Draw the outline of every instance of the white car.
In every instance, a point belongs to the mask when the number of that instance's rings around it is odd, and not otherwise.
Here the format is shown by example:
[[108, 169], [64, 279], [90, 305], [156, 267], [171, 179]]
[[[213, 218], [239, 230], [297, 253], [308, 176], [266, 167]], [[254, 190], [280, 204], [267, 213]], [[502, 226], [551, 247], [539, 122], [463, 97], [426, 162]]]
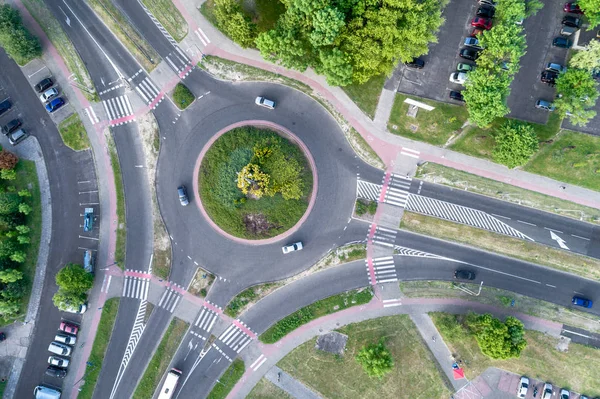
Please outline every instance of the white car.
[[72, 349], [68, 346], [58, 342], [53, 342], [48, 346], [48, 351], [57, 355], [65, 356], [69, 357], [71, 353]]
[[276, 104], [274, 101], [267, 99], [264, 97], [257, 97], [255, 100], [255, 104], [261, 106], [265, 107], [269, 109], [274, 109], [276, 105]]
[[71, 335], [57, 334], [55, 337], [55, 341], [65, 344], [70, 345], [74, 345], [76, 342], [76, 337]]
[[560, 392], [560, 399], [569, 399], [570, 397], [570, 392], [567, 390], [563, 388]]
[[57, 97], [59, 93], [57, 89], [55, 88], [50, 88], [40, 95], [40, 100], [43, 102], [47, 102], [55, 97]]
[[85, 304], [83, 304], [76, 308], [71, 306], [68, 306], [60, 310], [71, 313], [82, 314], [86, 312], [87, 310], [87, 304], [83, 303]]
[[284, 254], [287, 254], [291, 252], [298, 251], [304, 248], [302, 242], [298, 242], [287, 246], [283, 246], [282, 250]]
[[550, 399], [552, 398], [553, 390], [552, 384], [548, 383], [545, 383], [544, 386], [543, 390], [542, 397], [541, 399]]
[[530, 381], [527, 377], [521, 377], [517, 393], [518, 398], [525, 398], [527, 394]]
[[467, 74], [463, 72], [455, 72], [451, 74], [449, 80], [450, 82], [463, 85], [465, 82], [467, 78]]
[[61, 357], [59, 356], [50, 356], [48, 359], [48, 363], [51, 365], [63, 368], [67, 368], [69, 364], [69, 360]]

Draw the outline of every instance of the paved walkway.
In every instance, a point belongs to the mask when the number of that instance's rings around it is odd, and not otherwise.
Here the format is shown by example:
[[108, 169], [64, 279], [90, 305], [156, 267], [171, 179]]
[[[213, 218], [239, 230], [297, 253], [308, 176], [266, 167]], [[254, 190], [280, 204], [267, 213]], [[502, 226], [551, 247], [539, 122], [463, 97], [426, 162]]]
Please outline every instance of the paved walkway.
[[265, 378], [283, 390], [296, 399], [319, 399], [322, 397], [311, 390], [302, 383], [278, 367], [274, 366], [265, 374]]

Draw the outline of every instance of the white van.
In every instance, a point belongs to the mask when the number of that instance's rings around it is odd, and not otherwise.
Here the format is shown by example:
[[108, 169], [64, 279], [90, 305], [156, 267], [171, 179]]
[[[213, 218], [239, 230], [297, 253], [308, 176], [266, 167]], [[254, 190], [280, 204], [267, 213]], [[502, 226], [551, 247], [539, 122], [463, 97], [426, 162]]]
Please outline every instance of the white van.
[[64, 344], [57, 342], [52, 342], [49, 346], [48, 348], [49, 352], [59, 355], [64, 356], [70, 356], [71, 352], [71, 348], [68, 346]]
[[61, 395], [61, 393], [59, 390], [48, 387], [47, 386], [39, 385], [34, 390], [34, 397], [37, 399], [60, 399]]

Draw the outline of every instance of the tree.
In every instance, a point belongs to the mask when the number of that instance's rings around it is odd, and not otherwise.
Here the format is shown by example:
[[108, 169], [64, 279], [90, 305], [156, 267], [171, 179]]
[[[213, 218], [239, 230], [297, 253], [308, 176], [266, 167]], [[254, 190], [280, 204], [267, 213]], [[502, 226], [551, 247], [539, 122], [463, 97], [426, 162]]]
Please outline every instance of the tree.
[[494, 133], [494, 137], [496, 144], [493, 150], [493, 157], [495, 161], [503, 164], [512, 169], [517, 166], [524, 165], [539, 148], [539, 144], [537, 136], [532, 126], [528, 124], [522, 123], [515, 121], [509, 121], [504, 124]]
[[85, 298], [85, 293], [93, 287], [93, 276], [84, 269], [81, 265], [69, 263], [58, 272], [55, 278], [56, 283], [62, 290], [73, 293], [82, 293]]
[[58, 292], [53, 295], [53, 302], [56, 307], [61, 310], [64, 310], [68, 308], [77, 308], [86, 302], [87, 297], [85, 293], [81, 292], [76, 292], [59, 289]]
[[29, 244], [31, 242], [29, 237], [28, 236], [20, 235], [16, 237], [19, 244]]
[[537, 0], [527, 0], [526, 3], [526, 16], [528, 17], [536, 15], [538, 11], [542, 9], [544, 5], [541, 1]]
[[0, 294], [3, 298], [7, 300], [16, 299], [20, 299], [25, 295], [26, 291], [26, 287], [25, 283], [23, 279], [13, 282], [9, 283], [4, 286], [0, 292]]
[[596, 115], [596, 111], [589, 109], [595, 106], [596, 101], [599, 95], [597, 88], [597, 84], [592, 76], [587, 70], [571, 68], [565, 72], [560, 74], [556, 80], [556, 88], [558, 95], [554, 103], [558, 112], [569, 117], [570, 122], [576, 125], [583, 126]]
[[506, 104], [507, 87], [506, 76], [495, 78], [494, 74], [484, 68], [477, 68], [476, 70], [468, 73], [468, 78], [465, 84], [466, 88], [463, 93], [469, 114], [469, 120], [473, 123], [480, 127], [485, 127], [492, 123], [496, 118], [504, 116], [510, 111]]
[[13, 283], [22, 279], [24, 274], [20, 271], [15, 269], [6, 269], [4, 270], [0, 270], [0, 282], [4, 283], [5, 284], [9, 283]]
[[41, 45], [38, 39], [30, 34], [23, 25], [19, 12], [8, 5], [0, 5], [0, 46], [4, 47], [8, 55], [15, 60], [18, 64], [23, 65], [35, 58], [40, 57], [42, 53]]
[[581, 9], [584, 13], [587, 21], [588, 21], [589, 25], [587, 29], [591, 30], [600, 24], [600, 0], [578, 0], [577, 3]]
[[526, 347], [527, 343], [524, 337], [524, 327], [522, 322], [511, 316], [507, 317], [505, 323], [489, 314], [477, 315], [472, 314], [467, 317], [467, 325], [469, 329], [474, 335], [483, 354], [493, 359], [501, 359], [518, 358], [522, 350]]
[[263, 172], [257, 164], [251, 163], [242, 168], [238, 175], [238, 180], [237, 185], [241, 190], [243, 194], [248, 195], [248, 194], [256, 198], [260, 198], [265, 195], [272, 196], [269, 190], [269, 185], [270, 179], [269, 175]]
[[18, 211], [23, 214], [26, 215], [28, 215], [31, 211], [32, 210], [31, 206], [25, 203], [20, 203], [18, 206]]
[[527, 14], [525, 1], [521, 0], [498, 0], [496, 7], [497, 11], [495, 17], [496, 20], [502, 24], [502, 26], [515, 26], [516, 22], [521, 21], [519, 20], [524, 19]]
[[24, 252], [20, 251], [15, 251], [10, 255], [10, 259], [16, 262], [20, 263], [24, 263], [26, 259], [26, 255]]
[[4, 317], [8, 317], [16, 315], [19, 311], [20, 306], [18, 301], [14, 300], [0, 300], [0, 316]]
[[386, 348], [382, 339], [377, 343], [370, 344], [362, 348], [356, 356], [356, 360], [363, 368], [366, 373], [371, 377], [376, 377], [380, 379], [387, 373], [393, 369], [394, 363], [390, 352]]
[[13, 169], [0, 169], [0, 178], [4, 180], [15, 180], [16, 178], [16, 171]]
[[234, 41], [244, 48], [251, 47], [254, 43], [256, 36], [256, 26], [243, 11], [239, 0], [215, 0], [213, 12], [219, 28]]
[[569, 62], [569, 66], [575, 68], [584, 69], [592, 73], [599, 72], [600, 70], [600, 40], [591, 40], [589, 44], [585, 48], [585, 50], [575, 52], [573, 56]]
[[0, 169], [14, 169], [19, 160], [17, 156], [11, 152], [10, 152], [3, 149], [0, 152]]

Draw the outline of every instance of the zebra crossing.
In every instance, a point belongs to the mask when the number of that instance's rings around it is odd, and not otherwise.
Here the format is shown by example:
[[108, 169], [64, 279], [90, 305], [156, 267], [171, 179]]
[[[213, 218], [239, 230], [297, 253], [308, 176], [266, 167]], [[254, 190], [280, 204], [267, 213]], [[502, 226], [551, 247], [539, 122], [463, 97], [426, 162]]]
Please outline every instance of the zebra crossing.
[[148, 296], [148, 292], [150, 284], [150, 279], [146, 278], [131, 276], [125, 276], [122, 296], [124, 297], [141, 299], [146, 300]]
[[388, 186], [385, 192], [384, 203], [385, 203], [403, 208], [405, 207], [407, 199], [409, 196], [409, 192], [412, 181], [412, 178], [408, 176], [404, 176], [396, 174], [391, 174], [389, 179]]
[[206, 333], [210, 333], [215, 323], [218, 319], [218, 314], [212, 310], [205, 307], [203, 307], [200, 312], [195, 322], [194, 321], [194, 326], [198, 327], [201, 330], [205, 331]]
[[199, 28], [194, 31], [194, 32], [205, 47], [206, 46], [211, 42], [206, 34], [202, 31], [203, 30]]
[[90, 106], [86, 108], [85, 107], [84, 112], [88, 117], [92, 125], [96, 125], [95, 124], [100, 122], [100, 120], [96, 114], [92, 106]]
[[252, 337], [247, 334], [239, 327], [235, 324], [231, 324], [218, 338], [223, 344], [227, 346], [235, 352], [239, 353], [252, 341]]
[[[394, 247], [395, 240], [396, 238], [397, 232], [396, 230], [388, 229], [383, 227], [377, 226], [374, 234], [372, 240], [373, 244], [378, 245], [384, 246], [392, 248]], [[367, 234], [367, 240], [369, 237]]]
[[116, 126], [133, 121], [135, 121], [134, 112], [128, 97], [127, 95], [122, 95], [101, 101], [108, 117], [109, 123], [112, 126]]
[[193, 65], [191, 61], [183, 51], [177, 46], [175, 46], [175, 50], [165, 57], [165, 59], [169, 65], [178, 75], [182, 80], [190, 73], [193, 68]]
[[164, 97], [164, 93], [161, 93], [160, 91], [151, 80], [150, 78], [146, 76], [134, 87], [136, 91], [147, 105], [154, 109], [161, 102]]
[[163, 293], [159, 301], [158, 306], [165, 309], [171, 313], [175, 310], [182, 296], [182, 295], [173, 289], [168, 287]]
[[361, 180], [357, 177], [357, 198], [361, 198], [378, 202], [381, 190], [381, 185]]
[[[375, 279], [376, 283], [384, 283], [398, 281], [395, 265], [394, 261], [393, 256], [386, 256], [372, 259], [373, 270], [375, 275]], [[369, 281], [371, 281], [371, 272], [369, 268], [369, 261], [365, 260]]]

